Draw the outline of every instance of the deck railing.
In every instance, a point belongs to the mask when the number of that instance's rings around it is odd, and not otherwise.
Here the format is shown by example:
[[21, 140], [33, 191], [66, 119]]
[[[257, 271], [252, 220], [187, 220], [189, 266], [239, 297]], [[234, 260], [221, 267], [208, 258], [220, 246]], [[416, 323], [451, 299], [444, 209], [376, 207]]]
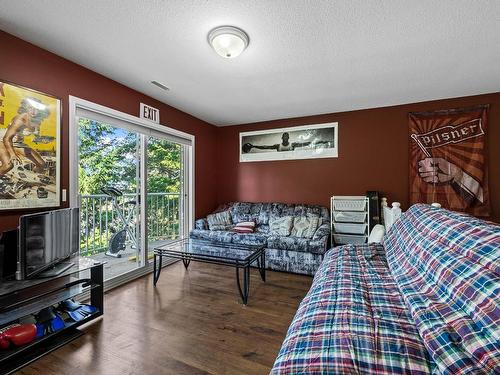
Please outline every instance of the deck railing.
[[[106, 251], [110, 239], [115, 232], [123, 228], [123, 224], [120, 220], [118, 214], [114, 208], [110, 197], [103, 194], [96, 194], [92, 195], [81, 195], [80, 215], [81, 219], [81, 233], [80, 254], [85, 257]], [[149, 242], [160, 240], [175, 239], [179, 237], [180, 223], [180, 193], [165, 193], [147, 193], [147, 212], [148, 238]], [[139, 205], [135, 207], [125, 205], [125, 202], [132, 200], [139, 202], [138, 195], [132, 194], [124, 194], [119, 199], [119, 209], [126, 218], [129, 209], [134, 209], [131, 221], [131, 227], [135, 232], [137, 237]], [[127, 245], [132, 245], [131, 239], [127, 236]]]

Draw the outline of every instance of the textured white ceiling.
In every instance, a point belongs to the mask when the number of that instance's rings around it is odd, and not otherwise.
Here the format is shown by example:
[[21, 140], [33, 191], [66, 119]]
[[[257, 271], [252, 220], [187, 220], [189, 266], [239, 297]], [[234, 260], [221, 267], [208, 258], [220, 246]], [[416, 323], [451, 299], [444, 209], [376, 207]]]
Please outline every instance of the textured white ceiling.
[[[500, 1], [442, 0], [346, 0], [340, 1], [322, 0], [197, 0], [79, 0], [0, 0], [0, 29], [15, 35], [213, 124], [226, 125], [382, 106], [500, 91]], [[222, 59], [212, 51], [207, 42], [207, 33], [214, 27], [227, 24], [242, 27], [250, 36], [250, 46], [238, 59]], [[153, 79], [170, 86], [171, 91], [165, 92], [149, 83]]]

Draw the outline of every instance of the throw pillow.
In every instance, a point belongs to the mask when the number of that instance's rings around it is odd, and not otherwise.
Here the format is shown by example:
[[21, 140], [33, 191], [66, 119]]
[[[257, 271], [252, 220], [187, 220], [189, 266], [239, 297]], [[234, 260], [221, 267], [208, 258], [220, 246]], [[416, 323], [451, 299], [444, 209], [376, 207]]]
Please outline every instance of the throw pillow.
[[291, 232], [291, 229], [293, 221], [293, 217], [291, 216], [284, 216], [282, 217], [270, 218], [269, 225], [270, 234], [275, 235], [285, 236], [289, 236]]
[[295, 217], [293, 227], [291, 232], [292, 236], [310, 239], [314, 234], [319, 225], [319, 217], [315, 215], [310, 215], [306, 216]]
[[235, 225], [232, 230], [235, 232], [240, 233], [253, 233], [255, 230], [255, 221], [243, 221], [245, 222], [240, 222]]
[[230, 211], [228, 210], [226, 211], [220, 212], [208, 215], [207, 218], [208, 225], [210, 230], [215, 231], [222, 231], [230, 229], [232, 223], [231, 218]]

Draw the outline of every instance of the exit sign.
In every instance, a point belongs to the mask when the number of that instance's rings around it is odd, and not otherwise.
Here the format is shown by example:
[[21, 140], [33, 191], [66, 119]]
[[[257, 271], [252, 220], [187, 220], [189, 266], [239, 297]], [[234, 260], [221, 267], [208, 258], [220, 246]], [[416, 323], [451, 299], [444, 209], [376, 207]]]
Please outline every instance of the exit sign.
[[159, 110], [153, 107], [147, 105], [143, 103], [140, 103], [140, 118], [146, 119], [159, 124], [160, 122], [160, 114]]

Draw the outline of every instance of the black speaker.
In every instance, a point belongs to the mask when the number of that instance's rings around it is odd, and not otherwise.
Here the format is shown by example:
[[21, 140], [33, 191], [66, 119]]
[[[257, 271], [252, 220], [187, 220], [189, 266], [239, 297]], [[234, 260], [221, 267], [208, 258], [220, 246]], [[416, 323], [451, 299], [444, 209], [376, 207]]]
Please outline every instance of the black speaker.
[[369, 233], [370, 233], [372, 229], [376, 224], [381, 224], [380, 205], [379, 192], [377, 191], [368, 191], [367, 190], [366, 195], [369, 199], [369, 209], [368, 214], [370, 218], [370, 222]]
[[17, 269], [18, 238], [18, 230], [9, 230], [11, 231], [6, 231], [0, 234], [0, 280], [4, 279], [10, 279], [14, 277]]

